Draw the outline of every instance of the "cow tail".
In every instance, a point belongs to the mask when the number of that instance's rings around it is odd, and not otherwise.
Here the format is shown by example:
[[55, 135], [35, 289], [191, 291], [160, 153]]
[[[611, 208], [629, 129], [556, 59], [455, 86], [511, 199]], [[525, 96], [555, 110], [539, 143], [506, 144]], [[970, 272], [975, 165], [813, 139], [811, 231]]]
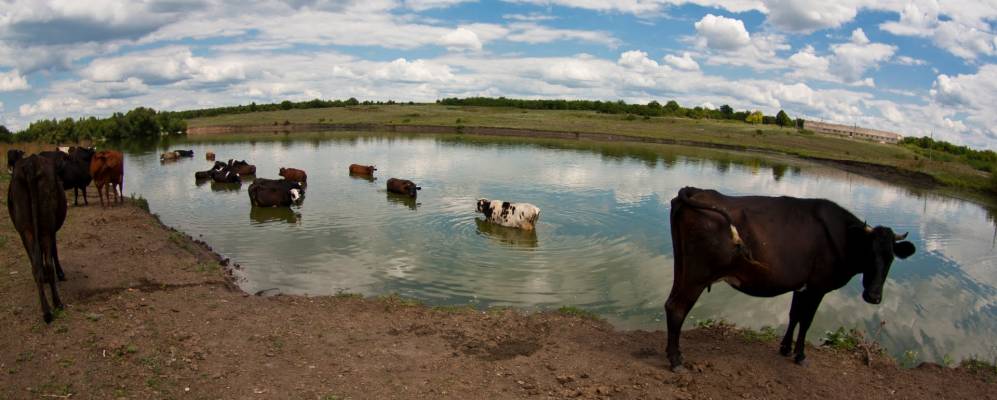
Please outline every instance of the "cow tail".
[[[698, 191], [698, 189], [690, 187], [683, 187], [679, 192], [677, 197], [678, 203], [683, 204], [699, 209], [704, 209], [713, 211], [721, 215], [727, 223], [730, 229], [731, 239], [734, 244], [736, 253], [741, 255], [745, 260], [751, 264], [761, 268], [765, 268], [763, 264], [755, 260], [750, 250], [745, 244], [737, 229], [731, 216], [726, 210], [713, 204], [710, 204], [690, 198], [690, 192]], [[677, 209], [679, 204], [673, 205], [672, 215], [673, 219], [677, 214]]]
[[[25, 182], [28, 183], [29, 206], [31, 210], [32, 228], [34, 238], [34, 242], [31, 250], [34, 262], [41, 270], [43, 279], [47, 279], [50, 274], [46, 266], [45, 260], [42, 258], [42, 254], [38, 210], [41, 198], [38, 187], [38, 181], [32, 182], [25, 178]], [[54, 280], [54, 271], [52, 271], [52, 277]]]

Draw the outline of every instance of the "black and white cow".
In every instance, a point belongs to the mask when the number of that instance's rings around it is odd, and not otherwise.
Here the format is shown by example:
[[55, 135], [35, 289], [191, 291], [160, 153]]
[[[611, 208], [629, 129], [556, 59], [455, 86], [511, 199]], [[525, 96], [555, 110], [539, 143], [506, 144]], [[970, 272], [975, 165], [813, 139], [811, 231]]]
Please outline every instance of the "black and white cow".
[[534, 205], [527, 203], [516, 203], [504, 202], [500, 200], [479, 199], [476, 208], [477, 212], [483, 213], [488, 221], [499, 225], [527, 230], [533, 230], [540, 214], [540, 209]]

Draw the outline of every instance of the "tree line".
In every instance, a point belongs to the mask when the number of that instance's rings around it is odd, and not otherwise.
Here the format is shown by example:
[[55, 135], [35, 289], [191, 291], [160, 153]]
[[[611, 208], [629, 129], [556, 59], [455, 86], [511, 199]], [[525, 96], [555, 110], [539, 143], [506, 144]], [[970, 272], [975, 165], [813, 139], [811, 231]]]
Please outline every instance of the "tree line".
[[913, 149], [924, 156], [934, 156], [940, 158], [950, 159], [954, 157], [961, 158], [970, 165], [976, 169], [997, 174], [997, 153], [991, 150], [976, 150], [966, 146], [956, 145], [945, 141], [935, 140], [929, 137], [905, 137], [899, 143]]
[[154, 139], [164, 135], [186, 135], [187, 123], [174, 112], [158, 112], [151, 108], [139, 107], [125, 113], [117, 112], [106, 118], [89, 117], [76, 119], [66, 118], [61, 120], [53, 119], [44, 119], [33, 122], [25, 129], [15, 133], [10, 132], [6, 127], [0, 125], [0, 142], [39, 142], [55, 144], [60, 143], [78, 143], [82, 141], [113, 141]]
[[734, 120], [760, 124], [769, 124], [787, 127], [793, 126], [802, 127], [802, 119], [793, 120], [783, 109], [775, 116], [766, 116], [760, 111], [736, 111], [730, 106], [725, 104], [718, 108], [714, 109], [698, 106], [691, 108], [683, 107], [673, 99], [663, 105], [656, 101], [652, 101], [646, 104], [630, 103], [621, 100], [617, 101], [567, 100], [560, 99], [542, 100], [513, 99], [502, 97], [495, 98], [487, 97], [470, 97], [466, 98], [446, 98], [437, 100], [437, 104], [452, 106], [507, 107], [526, 109], [547, 110], [576, 110], [593, 111], [610, 114], [629, 114], [650, 117], [658, 117], [665, 116], [698, 119]]

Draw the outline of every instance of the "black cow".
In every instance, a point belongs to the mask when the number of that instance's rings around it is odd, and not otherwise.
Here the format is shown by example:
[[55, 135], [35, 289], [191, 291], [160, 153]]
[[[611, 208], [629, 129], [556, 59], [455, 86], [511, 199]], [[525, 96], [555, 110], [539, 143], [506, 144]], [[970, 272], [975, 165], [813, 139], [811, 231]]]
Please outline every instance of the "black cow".
[[405, 195], [412, 197], [417, 197], [417, 190], [421, 190], [421, 187], [416, 186], [412, 181], [394, 178], [389, 178], [386, 184], [388, 192]]
[[67, 190], [71, 188], [74, 190], [74, 205], [78, 205], [79, 192], [82, 191], [85, 205], [88, 205], [86, 190], [92, 180], [90, 173], [90, 164], [94, 154], [93, 150], [81, 147], [71, 147], [68, 153], [61, 151], [45, 151], [38, 154], [41, 156], [47, 158], [53, 161], [56, 168], [57, 175], [62, 182], [63, 188]]
[[194, 151], [192, 150], [175, 150], [174, 153], [179, 157], [187, 158], [195, 156], [194, 155]]
[[226, 168], [226, 169], [211, 172], [211, 177], [214, 182], [221, 183], [241, 183], [240, 174], [230, 169]]
[[299, 183], [286, 180], [275, 180], [259, 178], [252, 183], [248, 189], [251, 205], [261, 207], [287, 207], [293, 204], [299, 204], [303, 198], [304, 191]]
[[915, 252], [914, 244], [904, 240], [908, 234], [897, 235], [888, 227], [870, 227], [850, 212], [829, 200], [755, 196], [729, 197], [715, 191], [686, 187], [671, 202], [671, 231], [674, 253], [674, 282], [666, 304], [668, 339], [667, 354], [673, 370], [683, 370], [679, 339], [685, 317], [703, 291], [718, 281], [725, 281], [739, 291], [753, 296], [770, 297], [793, 291], [788, 328], [780, 346], [780, 352], [787, 357], [793, 349], [792, 336], [798, 323], [800, 328], [795, 345], [795, 361], [801, 365], [805, 359], [805, 337], [824, 294], [842, 287], [856, 275], [863, 274], [863, 300], [876, 305], [882, 300], [882, 289], [894, 257], [907, 258]]
[[13, 173], [14, 167], [17, 161], [18, 161], [24, 157], [24, 151], [17, 149], [9, 149], [7, 152], [7, 166], [8, 172]]
[[7, 197], [8, 210], [12, 221], [21, 238], [32, 267], [32, 271], [38, 290], [44, 321], [48, 324], [54, 319], [44, 291], [44, 284], [49, 284], [54, 308], [63, 309], [56, 285], [56, 279], [65, 281], [65, 275], [59, 263], [56, 242], [56, 234], [65, 221], [67, 209], [65, 192], [56, 174], [55, 163], [44, 157], [33, 155], [19, 161], [15, 166]]
[[213, 173], [226, 170], [228, 166], [224, 162], [216, 161], [211, 169], [204, 171], [195, 171], [195, 180], [202, 180], [213, 179]]

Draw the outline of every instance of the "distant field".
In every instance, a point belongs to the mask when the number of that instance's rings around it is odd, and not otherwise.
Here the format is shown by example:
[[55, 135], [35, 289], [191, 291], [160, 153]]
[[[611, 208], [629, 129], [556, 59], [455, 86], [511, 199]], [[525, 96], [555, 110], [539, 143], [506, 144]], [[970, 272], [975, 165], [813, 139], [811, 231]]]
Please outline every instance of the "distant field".
[[188, 120], [189, 128], [217, 126], [249, 126], [293, 124], [325, 124], [368, 123], [390, 125], [403, 125], [477, 126], [594, 133], [608, 133], [640, 137], [666, 138], [700, 143], [743, 146], [750, 149], [769, 150], [792, 155], [833, 160], [859, 161], [929, 174], [946, 186], [977, 191], [984, 191], [990, 184], [988, 175], [960, 162], [929, 161], [901, 146], [860, 141], [813, 134], [803, 134], [794, 129], [767, 125], [751, 125], [737, 121], [722, 121], [664, 117], [645, 118], [615, 114], [602, 114], [590, 111], [555, 111], [489, 107], [458, 107], [425, 104], [421, 105], [388, 105], [292, 110], [229, 115]]

